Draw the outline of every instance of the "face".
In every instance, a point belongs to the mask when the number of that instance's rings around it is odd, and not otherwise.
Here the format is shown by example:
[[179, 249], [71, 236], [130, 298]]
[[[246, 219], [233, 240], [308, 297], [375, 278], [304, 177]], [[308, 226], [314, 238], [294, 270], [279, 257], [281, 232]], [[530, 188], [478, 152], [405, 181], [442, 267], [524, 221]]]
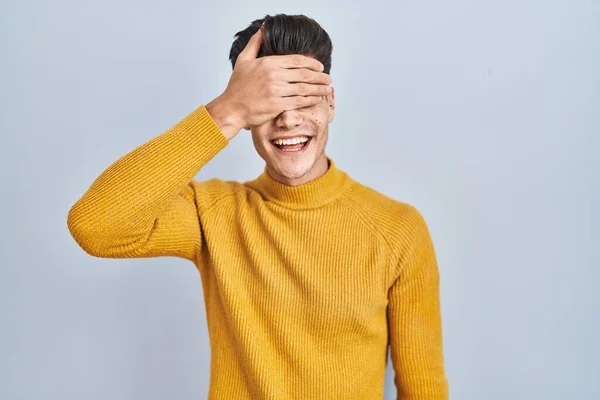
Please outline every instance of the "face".
[[[332, 92], [324, 97], [320, 103], [308, 107], [285, 111], [273, 119], [261, 125], [251, 129], [253, 143], [258, 153], [265, 162], [270, 175], [277, 180], [290, 185], [299, 184], [313, 179], [325, 172], [327, 164], [325, 149], [328, 138], [328, 125], [333, 121], [335, 113], [335, 91], [332, 87]], [[286, 146], [275, 144], [275, 139], [294, 137]], [[302, 148], [298, 151], [293, 151], [298, 148]]]

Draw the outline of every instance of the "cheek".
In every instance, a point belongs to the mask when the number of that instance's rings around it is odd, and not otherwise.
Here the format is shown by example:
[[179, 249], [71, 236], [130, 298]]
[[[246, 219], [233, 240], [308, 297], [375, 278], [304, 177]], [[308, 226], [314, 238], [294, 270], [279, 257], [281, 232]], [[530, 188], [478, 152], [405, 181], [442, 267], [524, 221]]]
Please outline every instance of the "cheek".
[[321, 111], [317, 112], [311, 113], [311, 117], [315, 124], [316, 125], [318, 126], [319, 130], [322, 130], [324, 125], [326, 125], [326, 124], [328, 120], [328, 116], [326, 111], [324, 112]]
[[321, 130], [323, 127], [323, 125], [327, 123], [329, 115], [328, 114], [328, 107], [329, 106], [325, 105], [315, 109], [310, 112], [310, 116], [315, 125], [317, 125]]
[[266, 133], [263, 133], [259, 126], [256, 129], [252, 131], [252, 139], [255, 144], [261, 144], [266, 140], [265, 138], [267, 137]]

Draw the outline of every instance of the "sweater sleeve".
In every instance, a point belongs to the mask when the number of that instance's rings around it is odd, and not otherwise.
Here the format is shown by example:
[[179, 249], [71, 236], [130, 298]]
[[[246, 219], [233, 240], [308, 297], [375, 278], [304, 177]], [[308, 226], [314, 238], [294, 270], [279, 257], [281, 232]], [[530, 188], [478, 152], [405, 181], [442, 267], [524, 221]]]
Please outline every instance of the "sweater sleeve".
[[116, 161], [100, 174], [83, 195], [69, 210], [67, 224], [72, 237], [85, 252], [96, 257], [117, 258], [176, 256], [192, 261], [196, 260], [202, 248], [201, 217], [202, 185], [193, 179], [200, 169], [229, 143], [203, 104], [168, 130], [136, 148]]
[[399, 273], [388, 293], [388, 318], [390, 338], [391, 357], [394, 370], [394, 383], [397, 389], [398, 399], [405, 400], [447, 400], [449, 396], [448, 385], [444, 368], [439, 287], [439, 274], [434, 247], [426, 222], [418, 210], [411, 206], [411, 210], [403, 253], [399, 259]]

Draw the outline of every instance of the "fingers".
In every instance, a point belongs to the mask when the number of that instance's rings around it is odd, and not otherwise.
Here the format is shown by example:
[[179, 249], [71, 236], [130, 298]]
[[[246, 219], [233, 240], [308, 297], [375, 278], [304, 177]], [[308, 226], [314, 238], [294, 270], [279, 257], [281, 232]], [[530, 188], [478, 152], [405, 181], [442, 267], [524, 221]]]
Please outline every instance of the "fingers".
[[324, 71], [324, 65], [317, 60], [311, 57], [306, 56], [299, 54], [293, 54], [289, 55], [279, 55], [269, 56], [275, 60], [276, 65], [282, 68], [305, 68], [320, 72]]
[[328, 95], [331, 91], [331, 87], [327, 85], [318, 84], [302, 83], [291, 83], [289, 84], [285, 84], [279, 88], [278, 93], [281, 97], [292, 96], [323, 96]]
[[238, 56], [237, 60], [243, 60], [241, 61], [256, 59], [262, 45], [263, 39], [264, 38], [263, 34], [262, 29], [258, 29], [256, 33], [252, 36], [242, 52]]
[[293, 83], [294, 82], [301, 82], [328, 85], [333, 81], [330, 75], [322, 72], [319, 72], [305, 68], [300, 68], [298, 69], [284, 69], [279, 72], [281, 79], [287, 82]]
[[290, 97], [285, 97], [281, 99], [281, 104], [285, 111], [292, 110], [300, 108], [309, 107], [322, 101], [324, 97], [320, 96], [292, 96]]

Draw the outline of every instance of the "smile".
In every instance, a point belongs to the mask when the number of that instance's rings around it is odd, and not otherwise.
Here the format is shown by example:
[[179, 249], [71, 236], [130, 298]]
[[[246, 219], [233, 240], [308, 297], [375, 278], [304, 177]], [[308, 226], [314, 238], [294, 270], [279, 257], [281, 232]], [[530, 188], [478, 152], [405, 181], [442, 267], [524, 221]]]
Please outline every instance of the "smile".
[[286, 154], [295, 154], [302, 153], [308, 146], [312, 140], [312, 137], [304, 136], [300, 136], [290, 139], [278, 139], [270, 141], [272, 145], [276, 148], [278, 152]]

